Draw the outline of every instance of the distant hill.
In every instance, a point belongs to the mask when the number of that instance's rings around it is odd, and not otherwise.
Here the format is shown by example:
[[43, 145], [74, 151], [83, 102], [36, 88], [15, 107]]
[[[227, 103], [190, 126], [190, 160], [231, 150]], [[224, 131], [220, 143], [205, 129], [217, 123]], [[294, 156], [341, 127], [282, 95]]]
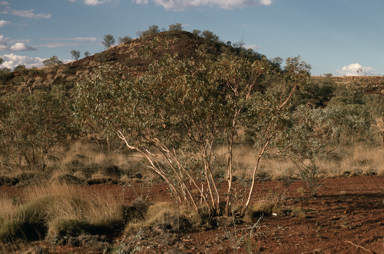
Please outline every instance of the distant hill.
[[[33, 71], [26, 77], [17, 72], [13, 72], [0, 76], [0, 96], [15, 91], [27, 91], [30, 89], [41, 89], [48, 88], [56, 84], [61, 84], [67, 86], [73, 86], [74, 83], [82, 79], [91, 73], [94, 68], [104, 64], [108, 64], [122, 69], [122, 75], [127, 75], [132, 76], [139, 75], [147, 70], [149, 63], [155, 59], [159, 59], [165, 53], [177, 53], [179, 58], [198, 58], [195, 50], [200, 49], [205, 51], [209, 57], [215, 58], [226, 48], [233, 47], [220, 42], [208, 41], [202, 37], [197, 37], [191, 33], [184, 31], [174, 31], [172, 32], [162, 32], [155, 35], [132, 40], [127, 43], [114, 46], [104, 51], [82, 59], [65, 64], [40, 68]], [[154, 36], [158, 36], [160, 42], [157, 49], [157, 54], [153, 55], [151, 59], [145, 59], [140, 50], [152, 44]], [[169, 42], [169, 48], [165, 48], [163, 44]], [[178, 40], [173, 41], [174, 37]]]
[[[77, 82], [92, 73], [93, 69], [104, 64], [108, 64], [116, 67], [122, 70], [122, 76], [134, 76], [139, 75], [147, 70], [148, 66], [153, 60], [158, 59], [165, 53], [178, 54], [178, 58], [189, 58], [198, 59], [199, 57], [195, 50], [199, 49], [205, 52], [207, 57], [214, 59], [221, 53], [225, 51], [235, 52], [245, 55], [251, 55], [254, 57], [261, 57], [261, 55], [251, 50], [236, 48], [222, 42], [210, 41], [186, 31], [167, 31], [133, 40], [110, 48], [102, 52], [65, 64], [40, 68], [41, 69], [28, 69], [25, 73], [15, 72], [0, 74], [0, 96], [17, 91], [24, 92], [31, 91], [37, 89], [49, 89], [54, 85], [60, 84], [70, 88]], [[360, 87], [366, 93], [376, 93], [384, 95], [384, 76], [359, 76], [337, 77], [313, 76], [314, 81], [320, 81], [330, 78], [334, 83], [349, 86]], [[160, 39], [156, 49], [156, 54], [152, 55], [150, 59], [146, 59], [141, 53], [144, 48], [153, 46], [153, 39], [155, 35]], [[165, 47], [164, 43], [168, 43], [169, 47]], [[177, 38], [176, 42], [173, 38]]]

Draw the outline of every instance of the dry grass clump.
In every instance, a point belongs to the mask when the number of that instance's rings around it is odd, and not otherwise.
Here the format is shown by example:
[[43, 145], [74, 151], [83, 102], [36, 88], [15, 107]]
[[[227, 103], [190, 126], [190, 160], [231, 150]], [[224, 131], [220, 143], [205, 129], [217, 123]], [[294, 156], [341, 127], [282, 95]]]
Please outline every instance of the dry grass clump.
[[[123, 177], [131, 179], [157, 180], [159, 178], [156, 173], [147, 168], [142, 156], [122, 150], [116, 150], [110, 151], [99, 147], [95, 144], [78, 141], [67, 147], [63, 147], [58, 150], [56, 156], [51, 156], [47, 162], [47, 166], [43, 172], [37, 168], [33, 171], [25, 171], [26, 164], [22, 161], [23, 169], [18, 168], [16, 165], [4, 164], [0, 156], [0, 186], [9, 185], [17, 185], [21, 187], [51, 183], [56, 184], [76, 184], [76, 182], [83, 182], [90, 178], [108, 178], [116, 181]], [[71, 181], [69, 175], [73, 176]], [[34, 177], [30, 177], [33, 173]]]
[[[332, 156], [331, 154], [325, 158], [316, 160], [315, 163], [318, 168], [316, 178], [328, 178], [352, 176], [365, 175], [374, 175], [379, 174], [384, 175], [384, 148], [372, 146], [362, 143], [356, 143], [349, 147], [344, 147]], [[290, 159], [284, 159], [264, 157], [260, 162], [260, 164], [257, 176], [261, 181], [268, 180], [280, 180], [284, 178], [297, 178], [299, 174], [297, 166]], [[251, 169], [255, 166], [256, 160], [256, 151], [252, 146], [242, 145], [234, 148], [234, 175], [239, 179], [251, 179]], [[221, 147], [216, 149], [221, 164], [225, 164], [226, 160], [226, 150]]]
[[44, 239], [48, 232], [49, 236], [62, 242], [65, 236], [72, 236], [82, 234], [107, 234], [122, 230], [125, 224], [124, 213], [124, 206], [112, 198], [98, 197], [93, 198], [80, 196], [76, 189], [63, 186], [56, 186], [54, 187], [45, 187], [31, 188], [25, 193], [29, 193], [26, 198], [23, 204], [16, 206], [5, 200], [1, 200], [1, 204], [8, 208], [0, 210], [0, 217], [2, 222], [0, 226], [0, 242], [6, 243], [20, 239], [30, 241]]
[[162, 203], [157, 203], [150, 206], [144, 217], [140, 218], [136, 220], [132, 220], [126, 225], [125, 232], [128, 234], [135, 234], [139, 230], [143, 228], [154, 228], [171, 232], [187, 232], [195, 230], [204, 226], [207, 222], [208, 218], [204, 212], [204, 208], [198, 213], [191, 209], [187, 207], [177, 207], [177, 205], [173, 203], [167, 202], [160, 202]]

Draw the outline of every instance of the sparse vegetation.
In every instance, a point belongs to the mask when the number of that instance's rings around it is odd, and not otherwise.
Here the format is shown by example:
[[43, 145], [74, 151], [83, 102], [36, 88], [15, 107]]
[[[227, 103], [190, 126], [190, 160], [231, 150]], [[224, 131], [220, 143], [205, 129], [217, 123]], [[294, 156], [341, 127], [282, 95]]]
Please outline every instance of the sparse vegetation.
[[153, 25], [148, 27], [150, 28], [149, 29], [145, 31], [138, 31], [137, 34], [139, 37], [144, 37], [152, 35], [154, 35], [160, 32], [159, 28], [157, 27], [159, 26]]
[[180, 31], [184, 28], [183, 27], [181, 23], [177, 23], [169, 25], [169, 31]]
[[75, 61], [79, 60], [80, 56], [80, 51], [74, 50], [73, 50], [69, 53], [71, 53], [71, 57], [75, 60], [77, 60]]
[[59, 60], [60, 59], [56, 56], [52, 56], [52, 57], [43, 61], [44, 66], [54, 66], [63, 64], [63, 62]]
[[126, 36], [121, 38], [120, 36], [118, 39], [118, 43], [120, 44], [124, 43], [125, 44], [129, 43], [132, 39], [130, 36]]
[[115, 42], [115, 40], [113, 36], [114, 35], [106, 34], [108, 35], [104, 35], [104, 37], [102, 43], [107, 49], [111, 47]]
[[97, 53], [95, 56], [95, 57], [99, 62], [104, 63], [110, 60], [110, 52], [108, 51], [103, 51], [105, 52]]
[[[140, 37], [151, 36], [130, 42], [132, 37], [126, 36], [117, 41], [128, 45], [109, 49], [93, 56], [75, 63], [65, 65], [55, 56], [44, 61], [45, 69], [29, 68], [19, 64], [12, 72], [6, 68], [0, 69], [0, 185], [11, 190], [28, 188], [24, 193], [12, 197], [5, 193], [0, 194], [0, 252], [8, 253], [31, 241], [42, 240], [58, 248], [63, 245], [91, 247], [100, 252], [113, 251], [124, 253], [145, 248], [144, 239], [164, 240], [164, 245], [180, 245], [189, 243], [189, 235], [197, 231], [217, 229], [217, 221], [227, 237], [217, 236], [216, 242], [227, 241], [230, 251], [259, 251], [265, 230], [258, 227], [263, 221], [282, 216], [309, 219], [317, 216], [309, 206], [321, 201], [325, 208], [330, 206], [326, 186], [335, 178], [351, 179], [362, 176], [367, 178], [384, 175], [382, 147], [384, 143], [383, 119], [384, 115], [383, 82], [359, 79], [342, 79], [328, 75], [310, 78], [308, 65], [298, 58], [288, 58], [284, 67], [282, 58], [271, 59], [244, 47], [244, 41], [223, 43], [212, 31], [182, 31], [182, 24], [176, 23], [161, 33], [157, 26], [150, 26], [147, 31], [139, 32]], [[89, 195], [83, 190], [95, 184], [120, 188], [118, 192]], [[354, 228], [350, 221], [337, 224], [338, 217], [316, 223], [318, 230], [329, 225]], [[114, 44], [113, 35], [106, 35], [103, 44], [107, 49]], [[340, 203], [349, 191], [337, 191]], [[80, 51], [71, 50], [72, 58], [80, 59]], [[172, 202], [153, 203], [157, 196]], [[112, 243], [108, 236], [119, 237], [120, 243]], [[369, 197], [358, 197], [361, 203]], [[169, 189], [160, 189], [165, 183]], [[187, 42], [194, 50], [184, 46]], [[347, 204], [353, 197], [349, 194]], [[127, 47], [127, 52], [118, 52]], [[372, 200], [372, 206], [379, 209]]]

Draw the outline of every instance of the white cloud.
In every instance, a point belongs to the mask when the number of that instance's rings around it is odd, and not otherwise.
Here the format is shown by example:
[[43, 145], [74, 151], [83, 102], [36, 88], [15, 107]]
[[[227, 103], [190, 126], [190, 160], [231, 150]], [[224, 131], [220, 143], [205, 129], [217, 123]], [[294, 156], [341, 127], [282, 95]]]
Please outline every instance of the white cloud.
[[116, 7], [120, 1], [121, 0], [84, 0], [84, 2], [86, 5], [90, 5], [94, 6], [96, 5], [109, 3], [110, 4], [114, 4]]
[[25, 45], [27, 44], [22, 43], [18, 42], [20, 43], [15, 43], [14, 45], [10, 46], [10, 50], [13, 51], [35, 51], [36, 49], [36, 48], [29, 46]]
[[19, 65], [24, 65], [28, 68], [30, 68], [34, 66], [37, 67], [42, 67], [43, 65], [42, 61], [46, 60], [38, 57], [31, 57], [16, 55], [12, 53], [10, 54], [6, 54], [2, 56], [0, 57], [2, 57], [4, 61], [2, 65], [0, 65], [0, 67], [12, 69]]
[[95, 37], [76, 37], [72, 39], [75, 41], [97, 41], [97, 38]]
[[37, 45], [35, 46], [38, 47], [45, 47], [49, 48], [64, 47], [69, 46], [76, 47], [80, 44], [76, 43], [68, 43], [60, 42], [57, 42], [53, 43], [48, 43]]
[[248, 49], [252, 49], [252, 50], [256, 51], [261, 48], [261, 46], [255, 45], [244, 45], [244, 48]]
[[11, 39], [7, 38], [7, 42], [10, 43], [14, 43], [19, 42], [28, 43], [31, 41], [28, 39], [18, 39], [20, 40], [16, 39]]
[[[8, 38], [4, 38], [4, 36], [2, 35], [0, 35], [0, 50], [3, 51], [36, 51], [36, 48], [27, 45], [23, 42], [29, 42], [29, 40], [11, 40]], [[8, 42], [12, 43], [16, 42], [16, 43], [12, 45], [8, 45]]]
[[10, 24], [12, 23], [9, 21], [0, 20], [0, 28]]
[[4, 14], [8, 14], [10, 9], [10, 7], [8, 5], [10, 4], [5, 1], [0, 1], [0, 13]]
[[25, 17], [29, 18], [33, 18], [37, 19], [44, 18], [49, 19], [51, 16], [51, 14], [35, 14], [33, 13], [33, 9], [29, 10], [23, 10], [17, 11], [19, 10], [13, 10], [12, 13], [13, 15]]
[[40, 40], [57, 41], [69, 40], [78, 41], [90, 41], [94, 42], [92, 41], [97, 41], [97, 38], [95, 37], [82, 37], [66, 38], [61, 37], [57, 38], [40, 38]]
[[4, 36], [2, 35], [0, 35], [0, 46], [6, 46], [7, 44], [7, 40], [8, 42], [9, 38], [4, 38]]
[[[84, 4], [88, 5], [97, 6], [95, 5], [106, 4], [113, 4], [113, 6], [117, 6], [119, 4], [120, 0], [84, 0]], [[71, 2], [75, 2], [78, 0], [67, 0]]]
[[[166, 9], [171, 9], [177, 11], [182, 11], [187, 9], [194, 8], [201, 6], [217, 6], [223, 9], [230, 9], [250, 7], [255, 6], [268, 5], [272, 5], [273, 0], [151, 0], [157, 5], [162, 6]], [[148, 0], [131, 0], [138, 4], [148, 4]], [[97, 0], [85, 0], [88, 1], [99, 1]]]
[[361, 65], [357, 63], [353, 64], [351, 64], [347, 66], [342, 67], [342, 69], [336, 69], [336, 72], [341, 76], [374, 76], [379, 75], [374, 68], [370, 67], [364, 67]]

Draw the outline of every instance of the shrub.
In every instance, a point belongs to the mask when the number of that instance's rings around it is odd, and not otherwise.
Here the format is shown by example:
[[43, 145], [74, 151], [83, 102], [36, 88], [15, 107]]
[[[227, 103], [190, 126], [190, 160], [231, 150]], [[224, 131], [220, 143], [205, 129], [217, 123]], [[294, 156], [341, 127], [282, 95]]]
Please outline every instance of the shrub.
[[[192, 183], [193, 188], [200, 192], [202, 191], [195, 181], [207, 181], [209, 193], [208, 199], [202, 192], [203, 202], [209, 207], [212, 216], [217, 216], [223, 213], [229, 214], [232, 195], [233, 169], [233, 159], [232, 148], [238, 128], [248, 122], [259, 125], [259, 132], [262, 136], [260, 158], [284, 122], [289, 109], [288, 103], [295, 90], [307, 84], [309, 77], [309, 66], [296, 58], [289, 58], [277, 85], [268, 87], [261, 85], [271, 69], [270, 62], [264, 57], [252, 59], [231, 54], [221, 54], [216, 61], [207, 59], [204, 52], [200, 52], [198, 61], [184, 60], [166, 54], [160, 61], [154, 61], [149, 67], [148, 72], [139, 77], [121, 79], [119, 71], [110, 66], [101, 66], [95, 75], [77, 84], [76, 115], [79, 122], [83, 122], [104, 128], [107, 133], [114, 133], [133, 151], [141, 153], [153, 170], [166, 181], [177, 201], [182, 204], [190, 204], [197, 212], [198, 208], [187, 183]], [[215, 142], [224, 136], [227, 140], [228, 158], [226, 168], [229, 186], [224, 198], [218, 191], [217, 184], [212, 181], [215, 158], [214, 148]], [[259, 160], [253, 170], [253, 180], [251, 189], [244, 203], [242, 214], [249, 204], [256, 172], [258, 168]], [[225, 212], [220, 209], [221, 199], [226, 199]], [[157, 37], [151, 43], [154, 49], [159, 42]], [[200, 168], [194, 165], [202, 165]]]
[[113, 36], [109, 34], [108, 34], [104, 36], [104, 41], [103, 39], [102, 43], [107, 49], [112, 46], [115, 42], [115, 40]]
[[95, 55], [95, 57], [99, 62], [104, 63], [110, 60], [110, 53], [109, 51], [105, 51], [100, 53], [99, 53]]
[[120, 44], [124, 43], [125, 44], [129, 43], [132, 39], [130, 36], [126, 36], [122, 38], [120, 37], [119, 36], [118, 43]]
[[144, 37], [152, 35], [154, 35], [160, 32], [159, 28], [157, 27], [159, 26], [153, 25], [148, 27], [150, 28], [149, 29], [145, 31], [141, 31], [137, 32], [137, 35], [140, 37]]
[[183, 27], [181, 23], [177, 23], [169, 25], [169, 31], [180, 31], [184, 28]]
[[74, 60], [78, 60], [80, 57], [80, 51], [73, 50], [70, 52], [72, 57]]
[[72, 117], [70, 107], [71, 100], [65, 97], [65, 93], [57, 87], [50, 92], [40, 91], [36, 91], [32, 94], [23, 94], [17, 93], [1, 97], [0, 100], [0, 123], [2, 127], [0, 130], [0, 154], [7, 158], [20, 168], [23, 166], [22, 161], [26, 163], [29, 169], [39, 168], [44, 169], [47, 164], [47, 158], [54, 149], [61, 145], [65, 144], [69, 141], [68, 137], [74, 134], [78, 131], [70, 125]]
[[52, 66], [59, 65], [63, 64], [63, 62], [59, 60], [60, 59], [56, 56], [52, 56], [52, 57], [43, 61], [44, 66]]

